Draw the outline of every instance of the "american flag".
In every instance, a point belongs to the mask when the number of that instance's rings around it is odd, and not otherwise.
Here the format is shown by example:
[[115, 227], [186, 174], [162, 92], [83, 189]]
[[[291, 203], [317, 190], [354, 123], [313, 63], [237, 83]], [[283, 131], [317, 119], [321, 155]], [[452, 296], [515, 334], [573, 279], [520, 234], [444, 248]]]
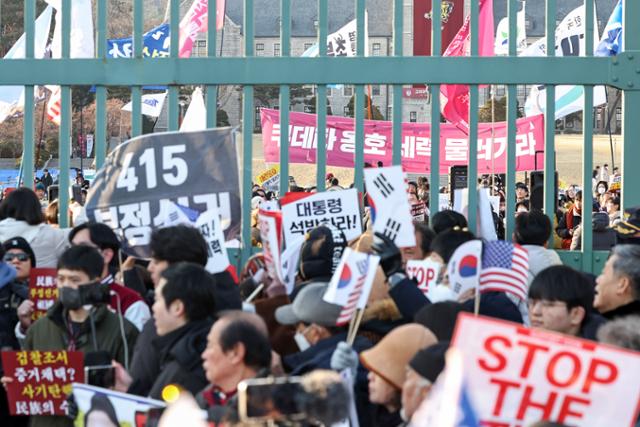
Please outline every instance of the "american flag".
[[60, 86], [54, 86], [50, 97], [47, 106], [47, 115], [50, 121], [54, 123], [59, 126], [61, 117], [61, 90]]
[[348, 298], [347, 304], [343, 306], [343, 307], [336, 322], [336, 326], [343, 326], [350, 322], [353, 315], [358, 307], [358, 303], [361, 297], [366, 281], [368, 275], [369, 257], [368, 256], [365, 261], [358, 262], [358, 268], [359, 274], [356, 282]]
[[482, 267], [480, 275], [480, 292], [493, 291], [498, 291], [510, 293], [524, 301], [527, 297], [528, 291], [527, 283], [529, 263], [527, 250], [516, 244], [510, 242], [497, 240], [485, 243], [482, 259]]

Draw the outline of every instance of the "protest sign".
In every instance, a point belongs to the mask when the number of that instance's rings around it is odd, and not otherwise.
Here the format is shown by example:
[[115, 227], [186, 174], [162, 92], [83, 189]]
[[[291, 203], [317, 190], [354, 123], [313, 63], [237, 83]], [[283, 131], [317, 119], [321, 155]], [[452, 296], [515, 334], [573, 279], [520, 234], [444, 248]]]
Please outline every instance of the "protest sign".
[[71, 391], [71, 383], [78, 381], [84, 381], [84, 354], [78, 351], [3, 351], [1, 354], [3, 367], [5, 376], [13, 378], [13, 382], [7, 383], [6, 388], [10, 413], [14, 415], [66, 415], [67, 396]]
[[224, 237], [220, 220], [220, 215], [217, 209], [212, 209], [201, 214], [197, 219], [196, 226], [204, 237], [207, 244], [208, 254], [208, 260], [206, 266], [207, 271], [214, 273], [222, 272], [227, 269], [230, 263], [226, 249], [224, 245]]
[[357, 193], [356, 189], [316, 193], [300, 198], [286, 197], [281, 200], [285, 243], [290, 244], [317, 226], [326, 223], [330, 223], [345, 234], [345, 238], [349, 241], [358, 237], [362, 234], [362, 227]]
[[426, 259], [424, 260], [408, 260], [406, 266], [406, 272], [408, 277], [414, 279], [417, 283], [419, 289], [427, 296], [430, 288], [430, 287], [435, 286], [440, 269], [442, 265], [430, 259]]
[[372, 255], [355, 251], [347, 247], [343, 253], [340, 263], [333, 275], [323, 298], [326, 302], [342, 306], [343, 308], [335, 324], [341, 326], [347, 324], [357, 309], [364, 309], [367, 303], [376, 273], [380, 258], [376, 255]]
[[292, 292], [294, 288], [296, 275], [297, 275], [299, 262], [303, 244], [305, 240], [304, 237], [300, 237], [295, 241], [287, 245], [281, 256], [282, 276], [284, 284], [288, 294]]
[[258, 214], [258, 227], [262, 241], [265, 264], [267, 273], [273, 282], [281, 284], [284, 282], [282, 272], [281, 255], [282, 217], [282, 213], [278, 211], [265, 211], [261, 209]]
[[449, 278], [449, 288], [458, 296], [470, 289], [478, 288], [480, 279], [481, 263], [483, 244], [481, 240], [473, 240], [460, 245], [453, 254], [447, 265], [447, 270]]
[[29, 300], [34, 303], [34, 311], [32, 315], [32, 321], [44, 316], [49, 308], [54, 304], [58, 297], [57, 278], [57, 269], [53, 268], [31, 268], [29, 278]]
[[[479, 123], [478, 128], [478, 173], [506, 173], [507, 157], [506, 153], [507, 141], [507, 122]], [[431, 172], [431, 128], [429, 123], [402, 123], [402, 166], [406, 173], [424, 174]], [[291, 163], [316, 164], [318, 132], [316, 114], [289, 112], [289, 159]], [[356, 142], [353, 118], [333, 116], [327, 116], [326, 141], [327, 165], [353, 168]], [[536, 153], [544, 152], [544, 116], [541, 114], [516, 120], [516, 171], [530, 171], [536, 169]], [[374, 165], [379, 161], [386, 165], [392, 164], [393, 127], [390, 121], [364, 120], [364, 161]], [[458, 165], [468, 165], [468, 135], [451, 124], [443, 123], [439, 126], [441, 135], [439, 170], [439, 174], [448, 174], [450, 167]], [[266, 163], [275, 163], [279, 162], [280, 146], [280, 119], [278, 110], [261, 109], [261, 118], [264, 154]]]
[[[143, 42], [142, 56], [147, 57], [155, 58], [162, 57], [169, 57], [170, 39], [170, 28], [169, 24], [162, 24], [143, 34], [142, 40]], [[107, 57], [114, 58], [129, 58], [133, 56], [133, 41], [131, 36], [127, 38], [113, 39], [107, 40]]]
[[411, 205], [411, 215], [414, 221], [417, 221], [424, 222], [426, 218], [426, 214], [427, 208], [425, 203], [423, 202], [419, 202]]
[[637, 380], [640, 369], [640, 354], [635, 352], [573, 337], [536, 329], [529, 329], [517, 324], [461, 313], [458, 318], [451, 346], [459, 350], [464, 358], [464, 366], [468, 368], [466, 379], [482, 425], [491, 427], [514, 426], [527, 426], [542, 419], [569, 425], [578, 425], [582, 427], [611, 426], [629, 427], [635, 425], [640, 401], [640, 385]]
[[141, 420], [147, 421], [147, 414], [150, 409], [157, 408], [165, 408], [166, 404], [161, 401], [123, 393], [107, 389], [79, 383], [72, 383], [72, 390], [74, 399], [78, 408], [78, 412], [74, 425], [76, 427], [91, 427], [105, 424], [98, 424], [98, 420], [94, 416], [101, 412], [115, 416], [119, 426], [132, 426], [145, 425], [145, 423], [140, 423]]
[[439, 199], [438, 201], [439, 211], [447, 210], [450, 209], [449, 202], [449, 194], [447, 193], [439, 193]]
[[260, 186], [261, 186], [270, 191], [278, 191], [280, 182], [280, 166], [276, 165], [259, 174], [255, 178], [255, 183]]
[[150, 256], [148, 244], [152, 231], [162, 225], [166, 217], [165, 211], [172, 202], [200, 213], [216, 208], [221, 216], [221, 222], [226, 240], [233, 240], [240, 232], [241, 208], [237, 156], [232, 128], [219, 128], [204, 131], [190, 132], [173, 132], [149, 134], [132, 139], [115, 148], [107, 158], [103, 167], [97, 172], [94, 182], [89, 191], [86, 204], [87, 218], [109, 225], [122, 240], [124, 249], [128, 254], [143, 258]]
[[405, 189], [404, 174], [400, 166], [382, 168], [369, 168], [364, 171], [374, 232], [379, 232], [385, 235], [399, 247], [410, 247], [416, 244], [413, 220], [410, 211], [410, 207]]

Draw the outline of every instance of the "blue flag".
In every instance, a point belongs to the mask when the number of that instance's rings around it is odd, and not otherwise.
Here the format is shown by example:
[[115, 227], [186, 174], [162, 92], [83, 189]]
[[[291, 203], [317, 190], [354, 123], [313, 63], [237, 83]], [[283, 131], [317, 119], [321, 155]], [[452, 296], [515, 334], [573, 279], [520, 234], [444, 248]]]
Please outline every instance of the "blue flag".
[[[171, 54], [169, 52], [170, 46], [170, 28], [169, 24], [163, 24], [143, 34], [143, 57], [167, 57]], [[133, 44], [132, 37], [116, 39], [107, 40], [107, 57], [112, 58], [129, 58], [133, 56]]]
[[622, 49], [622, 37], [623, 33], [622, 18], [622, 0], [619, 0], [618, 4], [615, 6], [604, 30], [602, 38], [596, 49], [595, 56], [616, 56]]

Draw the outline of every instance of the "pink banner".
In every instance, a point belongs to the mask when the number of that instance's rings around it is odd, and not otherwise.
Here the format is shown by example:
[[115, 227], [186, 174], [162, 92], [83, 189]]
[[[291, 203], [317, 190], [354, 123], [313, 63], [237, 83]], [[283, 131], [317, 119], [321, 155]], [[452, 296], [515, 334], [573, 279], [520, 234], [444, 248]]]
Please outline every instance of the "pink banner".
[[[208, 28], [208, 0], [194, 0], [190, 8], [180, 23], [179, 48], [179, 57], [190, 57], [191, 55], [195, 40], [200, 32], [206, 32]], [[225, 0], [217, 0], [216, 7], [216, 30], [220, 30], [224, 27], [225, 7]]]
[[[493, 140], [491, 123], [480, 123], [478, 129], [478, 173], [506, 173], [507, 122], [498, 122], [493, 124]], [[422, 123], [402, 123], [402, 164], [405, 171], [411, 173], [425, 173], [430, 171], [431, 151], [431, 135], [430, 124]], [[336, 116], [327, 116], [326, 142], [327, 148], [327, 166], [354, 167], [355, 140], [354, 119]], [[289, 119], [289, 158], [291, 163], [315, 164], [317, 141], [316, 115], [291, 111]], [[536, 152], [541, 160], [544, 147], [544, 131], [543, 115], [517, 119], [516, 152], [516, 171], [536, 170]], [[375, 165], [381, 160], [386, 167], [392, 164], [392, 123], [387, 121], [364, 120], [365, 141], [364, 154], [365, 161]], [[440, 124], [440, 174], [448, 173], [451, 166], [468, 164], [468, 136], [451, 124]], [[278, 110], [261, 109], [261, 119], [265, 161], [269, 163], [279, 163], [280, 126]]]

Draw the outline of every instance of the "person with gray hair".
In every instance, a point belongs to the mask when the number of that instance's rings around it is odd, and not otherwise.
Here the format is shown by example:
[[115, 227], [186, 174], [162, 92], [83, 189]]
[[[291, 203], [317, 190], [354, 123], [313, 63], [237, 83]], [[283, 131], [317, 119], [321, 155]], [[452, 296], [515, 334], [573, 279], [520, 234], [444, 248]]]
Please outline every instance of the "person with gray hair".
[[594, 308], [600, 312], [603, 316], [610, 320], [621, 317], [640, 314], [640, 245], [623, 244], [615, 246], [612, 250], [603, 270], [596, 280], [596, 293], [594, 301]]
[[613, 345], [636, 351], [640, 351], [640, 316], [628, 316], [607, 323], [598, 330], [597, 335], [598, 341], [604, 343]]

